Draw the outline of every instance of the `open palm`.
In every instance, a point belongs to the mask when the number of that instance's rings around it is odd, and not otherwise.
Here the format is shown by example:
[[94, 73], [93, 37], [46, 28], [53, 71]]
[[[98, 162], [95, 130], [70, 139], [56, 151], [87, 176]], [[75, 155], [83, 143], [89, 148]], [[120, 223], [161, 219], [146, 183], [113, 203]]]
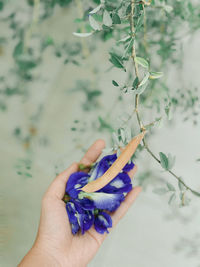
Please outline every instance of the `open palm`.
[[[77, 267], [86, 266], [88, 263], [94, 256], [105, 238], [106, 238], [107, 234], [99, 234], [93, 227], [83, 235], [80, 233], [73, 235], [71, 231], [71, 227], [66, 210], [64, 201], [62, 200], [65, 192], [66, 183], [71, 173], [78, 171], [78, 163], [73, 163], [69, 168], [57, 176], [48, 189], [43, 198], [39, 230], [35, 243], [36, 247], [45, 249], [48, 253], [53, 256], [58, 265], [51, 265], [54, 266], [72, 266]], [[121, 218], [122, 218], [141, 190], [141, 187], [136, 187], [127, 195], [125, 200], [117, 210], [111, 214], [114, 227]], [[85, 165], [89, 165], [97, 160], [101, 153], [105, 145], [104, 141], [99, 139], [91, 146], [80, 162]], [[136, 166], [130, 173], [129, 171], [129, 176], [132, 177], [136, 171]]]

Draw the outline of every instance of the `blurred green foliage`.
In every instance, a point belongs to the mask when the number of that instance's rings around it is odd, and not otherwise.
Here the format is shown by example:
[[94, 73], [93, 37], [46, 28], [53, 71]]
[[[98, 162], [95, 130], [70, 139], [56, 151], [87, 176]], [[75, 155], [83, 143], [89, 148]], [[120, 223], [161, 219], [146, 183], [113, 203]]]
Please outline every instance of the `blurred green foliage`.
[[[181, 113], [184, 121], [191, 120], [195, 126], [198, 122], [199, 108], [199, 89], [183, 87], [176, 89], [172, 88], [167, 78], [168, 72], [171, 67], [178, 72], [181, 68], [184, 56], [182, 45], [182, 40], [188, 36], [192, 36], [200, 27], [200, 5], [194, 1], [153, 0], [147, 1], [134, 1], [134, 13], [131, 19], [133, 1], [117, 0], [88, 1], [84, 0], [29, 0], [18, 3], [15, 8], [11, 8], [12, 0], [0, 1], [0, 22], [7, 27], [7, 34], [3, 34], [0, 38], [0, 56], [7, 50], [7, 46], [11, 43], [13, 61], [6, 73], [0, 73], [0, 112], [6, 112], [9, 108], [10, 98], [17, 96], [27, 100], [31, 93], [33, 81], [42, 81], [42, 75], [38, 75], [36, 70], [43, 64], [45, 65], [45, 53], [48, 48], [56, 60], [60, 60], [65, 65], [74, 66], [83, 69], [88, 59], [93, 58], [102, 43], [110, 43], [107, 53], [107, 64], [109, 68], [105, 71], [116, 70], [116, 75], [110, 78], [110, 86], [115, 88], [118, 93], [113, 105], [109, 107], [103, 106], [101, 100], [104, 90], [99, 82], [104, 78], [101, 63], [96, 64], [95, 59], [89, 67], [94, 76], [91, 80], [78, 78], [74, 86], [69, 92], [80, 94], [80, 105], [83, 110], [83, 116], [77, 120], [71, 128], [72, 132], [100, 131], [112, 133], [112, 148], [117, 150], [121, 146], [126, 145], [138, 130], [134, 118], [134, 99], [136, 95], [140, 95], [140, 110], [145, 122], [152, 112], [152, 121], [147, 122], [145, 126], [151, 135], [155, 132], [155, 128], [161, 126], [161, 122], [170, 123], [174, 120], [172, 114]], [[61, 41], [52, 37], [50, 32], [45, 36], [40, 29], [44, 22], [53, 16], [57, 8], [65, 10], [75, 10], [78, 17], [74, 18], [74, 24], [76, 28], [74, 42], [69, 37]], [[37, 128], [43, 109], [43, 104], [39, 102], [35, 112], [30, 118], [31, 126], [27, 129], [22, 129], [21, 126], [13, 129], [13, 133], [17, 141], [22, 143], [26, 149], [30, 150], [37, 133]], [[175, 158], [170, 155], [161, 152], [159, 160], [163, 169], [170, 171], [174, 165]], [[116, 126], [115, 115], [116, 109], [121, 109], [121, 114], [125, 116]], [[135, 47], [136, 55], [135, 61], [139, 69], [139, 77], [134, 73], [133, 52], [133, 46]], [[128, 106], [132, 106], [133, 113], [127, 112], [125, 100], [129, 94], [129, 101]], [[84, 124], [83, 122], [90, 113], [94, 114], [95, 110], [96, 117]], [[48, 137], [40, 137], [44, 146], [48, 144]], [[131, 31], [131, 21], [133, 21], [134, 32]], [[169, 203], [175, 199], [171, 195]], [[120, 79], [118, 74], [121, 69], [122, 73]], [[26, 17], [20, 20], [19, 16]], [[146, 174], [150, 170], [145, 170]], [[146, 180], [142, 176], [141, 180]], [[82, 124], [77, 122], [81, 120]], [[181, 194], [181, 203], [183, 203]]]

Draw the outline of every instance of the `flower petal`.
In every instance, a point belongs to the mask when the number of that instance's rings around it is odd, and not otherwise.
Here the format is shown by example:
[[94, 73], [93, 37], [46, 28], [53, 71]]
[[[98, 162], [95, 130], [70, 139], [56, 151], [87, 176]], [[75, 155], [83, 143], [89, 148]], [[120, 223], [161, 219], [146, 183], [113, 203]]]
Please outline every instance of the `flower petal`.
[[72, 229], [72, 233], [75, 234], [77, 233], [80, 228], [76, 215], [77, 213], [77, 211], [75, 207], [75, 204], [70, 201], [71, 202], [67, 202], [66, 204], [66, 208], [69, 220], [70, 224], [71, 222]]
[[117, 158], [117, 154], [114, 154], [103, 157], [88, 174], [84, 172], [76, 172], [71, 174], [66, 185], [66, 192], [70, 197], [70, 201], [66, 203], [66, 208], [72, 229], [72, 233], [75, 234], [81, 229], [82, 235], [94, 224], [97, 232], [101, 233], [108, 232], [107, 228], [112, 227], [112, 219], [107, 213], [101, 210], [114, 211], [120, 206], [120, 204], [124, 199], [124, 197], [132, 188], [131, 180], [129, 176], [126, 172], [130, 171], [134, 166], [132, 162], [125, 165], [125, 166], [122, 170], [112, 181], [97, 192], [87, 193], [81, 190], [81, 188], [91, 181], [96, 179], [104, 174], [114, 162]]
[[122, 194], [111, 194], [100, 192], [88, 193], [81, 191], [78, 196], [80, 200], [81, 199], [87, 198], [92, 201], [93, 201], [95, 208], [100, 209], [104, 209], [109, 211], [113, 211], [117, 209], [122, 201], [124, 200], [124, 195]]
[[100, 211], [96, 217], [95, 216], [94, 226], [96, 231], [101, 234], [105, 234], [103, 233], [106, 232], [108, 233], [108, 229], [106, 229], [112, 227], [112, 220], [110, 216], [111, 215], [109, 215], [105, 212], [101, 211], [101, 213]]
[[79, 231], [80, 227], [78, 223], [78, 222], [74, 223], [71, 223], [72, 234], [74, 235]]
[[82, 234], [89, 229], [93, 225], [94, 221], [94, 216], [93, 211], [88, 210], [84, 210], [81, 205], [81, 203], [75, 200], [70, 200], [66, 205], [66, 209], [68, 214], [69, 220], [71, 224], [72, 228], [72, 233], [75, 234], [77, 233], [80, 228], [82, 233]]
[[91, 200], [87, 198], [84, 198], [80, 200], [81, 205], [83, 209], [88, 210], [94, 210], [95, 208], [94, 202]]
[[98, 191], [98, 192], [113, 193], [128, 193], [132, 188], [131, 180], [128, 174], [123, 172], [121, 173], [120, 173], [108, 184]]
[[88, 211], [85, 211], [83, 216], [82, 217], [81, 226], [81, 230], [82, 234], [86, 233], [84, 232], [90, 229], [94, 222], [94, 215], [92, 211], [86, 210]]
[[82, 187], [88, 183], [88, 179], [89, 175], [87, 173], [83, 172], [76, 172], [72, 174], [71, 174], [67, 182], [66, 187], [66, 193], [70, 195], [73, 198], [77, 198], [79, 192]]
[[89, 180], [92, 181], [103, 175], [109, 168], [117, 158], [116, 154], [111, 154], [113, 155], [108, 155], [102, 158], [94, 167], [91, 172], [91, 178], [90, 176]]
[[134, 168], [135, 164], [132, 162], [128, 163], [127, 163], [122, 170], [125, 172], [128, 172]]

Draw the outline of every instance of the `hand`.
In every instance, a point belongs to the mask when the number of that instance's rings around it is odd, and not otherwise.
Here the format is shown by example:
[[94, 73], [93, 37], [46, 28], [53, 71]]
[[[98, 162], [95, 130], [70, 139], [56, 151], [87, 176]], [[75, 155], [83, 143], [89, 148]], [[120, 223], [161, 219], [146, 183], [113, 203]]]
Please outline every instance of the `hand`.
[[[102, 235], [96, 232], [96, 231], [93, 227], [83, 235], [79, 234], [75, 235], [71, 234], [71, 228], [65, 206], [65, 204], [62, 199], [65, 192], [66, 183], [71, 173], [78, 171], [78, 163], [73, 163], [69, 168], [57, 176], [48, 189], [43, 198], [42, 205], [40, 223], [36, 240], [32, 248], [19, 265], [20, 267], [27, 266], [31, 267], [32, 266], [43, 267], [60, 266], [81, 267], [86, 266], [93, 257], [94, 257], [107, 235], [106, 233]], [[136, 186], [132, 191], [128, 193], [124, 201], [116, 211], [111, 214], [114, 227], [125, 214], [140, 192], [141, 188]], [[96, 161], [105, 145], [104, 140], [97, 140], [89, 149], [80, 162], [85, 165], [89, 165]], [[135, 173], [137, 169], [135, 165], [134, 169], [129, 172], [129, 176], [132, 177]]]

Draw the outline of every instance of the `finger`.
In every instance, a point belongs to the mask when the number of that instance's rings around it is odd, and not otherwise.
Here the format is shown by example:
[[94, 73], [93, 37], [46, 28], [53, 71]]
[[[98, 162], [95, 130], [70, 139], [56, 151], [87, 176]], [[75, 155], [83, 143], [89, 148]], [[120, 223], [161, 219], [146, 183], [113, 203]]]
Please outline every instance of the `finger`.
[[101, 154], [102, 151], [105, 146], [105, 141], [101, 139], [99, 139], [95, 141], [88, 150], [84, 156], [81, 160], [80, 163], [81, 163], [87, 166], [92, 164], [92, 163], [96, 161]]
[[[71, 173], [76, 172], [78, 169], [78, 165], [77, 163], [73, 163], [70, 167], [57, 176], [55, 180], [52, 182], [45, 195], [46, 196], [53, 196], [58, 198], [61, 199], [63, 198], [65, 191], [66, 184], [69, 177]], [[85, 165], [89, 165], [94, 162], [98, 158], [101, 153], [103, 148], [105, 147], [105, 143], [103, 140], [99, 139], [90, 147], [82, 159], [80, 163], [81, 163]]]
[[113, 222], [113, 227], [116, 226], [116, 225], [120, 220], [126, 214], [128, 210], [135, 200], [141, 191], [143, 189], [140, 187], [135, 187], [128, 193], [125, 199], [121, 204], [119, 208], [113, 213], [112, 213], [111, 217]]
[[77, 163], [73, 163], [71, 166], [57, 176], [51, 184], [48, 189], [45, 195], [46, 196], [56, 197], [60, 199], [62, 199], [64, 195], [65, 191], [66, 184], [68, 179], [70, 175], [78, 170], [78, 165]]

